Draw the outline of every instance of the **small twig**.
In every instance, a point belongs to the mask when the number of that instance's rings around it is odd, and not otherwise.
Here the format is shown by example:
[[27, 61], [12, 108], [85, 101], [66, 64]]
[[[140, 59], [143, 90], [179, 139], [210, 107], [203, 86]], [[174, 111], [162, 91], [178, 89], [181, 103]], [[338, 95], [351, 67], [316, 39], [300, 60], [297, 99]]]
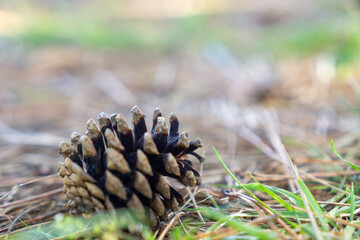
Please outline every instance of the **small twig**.
[[179, 223], [180, 223], [183, 229], [183, 231], [187, 234], [185, 235], [189, 235], [189, 234], [186, 228], [181, 220], [182, 219], [179, 219]]
[[158, 238], [158, 240], [163, 240], [170, 229], [175, 223], [176, 221], [180, 219], [181, 216], [185, 214], [184, 212], [179, 212], [181, 213], [176, 214], [167, 225], [161, 233]]
[[267, 222], [268, 222], [272, 221], [278, 217], [278, 216], [274, 214], [272, 215], [271, 215], [263, 217], [259, 217], [254, 220], [248, 223], [255, 226], [257, 226], [263, 224]]
[[1, 205], [0, 204], [0, 208], [3, 208], [19, 204], [24, 202], [31, 201], [41, 198], [46, 197], [48, 196], [57, 194], [63, 191], [62, 188], [57, 188], [59, 189], [56, 189], [43, 193], [28, 198], [22, 199], [12, 202]]
[[332, 220], [336, 222], [338, 222], [342, 224], [351, 226], [355, 228], [360, 229], [360, 225], [355, 224], [345, 220], [338, 218], [332, 217], [325, 215], [323, 216], [326, 218]]
[[[189, 190], [188, 186], [186, 189], [188, 193], [190, 198], [194, 205], [197, 210], [198, 208], [198, 207], [195, 197], [196, 193], [197, 195], [198, 186], [196, 186], [193, 193]], [[206, 222], [205, 221], [202, 216], [199, 210], [196, 211], [199, 216], [199, 218], [200, 218], [202, 222]], [[200, 166], [200, 175], [202, 175], [203, 167], [203, 163], [201, 163]]]
[[[204, 232], [196, 235], [195, 238], [196, 239], [203, 239], [208, 237], [212, 237], [212, 239], [222, 239], [229, 236], [234, 235], [237, 233], [239, 233], [239, 231], [232, 228], [227, 228], [229, 229], [221, 229], [214, 231], [208, 232]], [[223, 238], [218, 238], [220, 236]], [[231, 232], [228, 234], [226, 233]]]
[[[328, 219], [332, 220], [336, 222], [343, 223], [341, 224], [347, 225], [360, 229], [360, 225], [355, 224], [345, 220], [339, 218], [331, 217], [325, 214], [323, 214], [324, 217]], [[296, 206], [294, 206], [294, 209], [296, 209], [303, 212], [305, 212], [307, 211], [303, 209]]]
[[[51, 174], [53, 175], [44, 176], [46, 177], [37, 178], [27, 182], [16, 185], [12, 190], [5, 194], [1, 197], [0, 196], [0, 200], [1, 200], [8, 196], [8, 195], [12, 193], [21, 187], [35, 182], [43, 180], [49, 178], [56, 176], [59, 176], [56, 174]], [[0, 207], [3, 207], [3, 205], [0, 205]]]
[[0, 210], [1, 214], [7, 218], [11, 224], [12, 221], [11, 219], [1, 208]]
[[[333, 202], [321, 201], [317, 201], [318, 203], [323, 204], [331, 205], [342, 206], [351, 206], [351, 204], [347, 203]], [[360, 207], [360, 205], [355, 205], [355, 207]]]
[[13, 144], [37, 146], [42, 146], [57, 147], [59, 142], [64, 139], [63, 138], [52, 134], [46, 133], [25, 133], [23, 132], [10, 127], [7, 124], [0, 120], [0, 128], [1, 130], [0, 139], [4, 141], [5, 142]]
[[[267, 211], [263, 210], [267, 208], [259, 204], [252, 198], [240, 193], [223, 193], [226, 195], [230, 196], [234, 196], [240, 198], [248, 203], [258, 212], [261, 217], [265, 217], [266, 216], [263, 211], [267, 212], [269, 215], [270, 210], [268, 208]], [[268, 223], [271, 228], [278, 234], [281, 239], [286, 239], [279, 231], [276, 225], [271, 221], [268, 222]]]
[[[196, 191], [198, 187], [195, 187], [194, 193], [191, 192], [191, 190], [189, 190], [188, 186], [186, 189], [189, 194], [189, 196], [194, 205], [196, 209], [198, 209], [198, 207], [195, 197], [194, 197], [196, 193]], [[197, 210], [196, 211], [197, 213], [202, 222], [206, 222], [205, 221], [202, 216], [199, 210]]]
[[[324, 185], [336, 190], [340, 192], [348, 195], [352, 193], [350, 193], [341, 189], [337, 187], [333, 186], [326, 181], [315, 177], [310, 174], [305, 172], [306, 171], [298, 170], [300, 171], [307, 176], [312, 180], [316, 181]], [[355, 198], [360, 199], [360, 197], [355, 195]]]
[[213, 240], [218, 240], [223, 239], [227, 237], [235, 235], [239, 233], [239, 231], [235, 229], [231, 228], [229, 229], [225, 229], [220, 231], [220, 234], [217, 235], [212, 237]]
[[37, 204], [33, 206], [22, 211], [9, 226], [8, 229], [8, 230], [5, 236], [5, 240], [9, 237], [8, 236], [10, 233], [13, 227], [17, 221], [18, 220], [24, 215], [33, 210], [34, 209], [39, 208], [41, 206], [48, 204], [48, 202], [44, 202], [40, 204]]
[[276, 221], [293, 237], [293, 239], [298, 240], [299, 238], [295, 232], [287, 225], [289, 224], [287, 224], [278, 216], [277, 216], [268, 209], [262, 206], [259, 207], [262, 207], [265, 212], [270, 215], [276, 216]]

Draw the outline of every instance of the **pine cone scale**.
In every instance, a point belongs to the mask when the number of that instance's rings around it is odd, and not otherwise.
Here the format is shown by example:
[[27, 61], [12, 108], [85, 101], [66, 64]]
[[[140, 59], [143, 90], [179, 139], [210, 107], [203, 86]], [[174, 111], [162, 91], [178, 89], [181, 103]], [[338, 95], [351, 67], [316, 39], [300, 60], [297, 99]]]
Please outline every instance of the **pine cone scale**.
[[107, 170], [105, 175], [106, 179], [105, 184], [105, 189], [111, 194], [115, 195], [121, 199], [124, 200], [126, 200], [127, 196], [124, 184], [123, 185], [122, 181], [109, 171]]
[[145, 174], [151, 176], [153, 176], [153, 173], [152, 168], [150, 164], [149, 160], [145, 154], [142, 150], [138, 149], [137, 152], [137, 157], [136, 168], [138, 169]]
[[143, 174], [138, 171], [136, 171], [134, 178], [134, 189], [143, 196], [149, 199], [151, 199], [153, 194], [151, 188], [151, 187], [147, 179]]

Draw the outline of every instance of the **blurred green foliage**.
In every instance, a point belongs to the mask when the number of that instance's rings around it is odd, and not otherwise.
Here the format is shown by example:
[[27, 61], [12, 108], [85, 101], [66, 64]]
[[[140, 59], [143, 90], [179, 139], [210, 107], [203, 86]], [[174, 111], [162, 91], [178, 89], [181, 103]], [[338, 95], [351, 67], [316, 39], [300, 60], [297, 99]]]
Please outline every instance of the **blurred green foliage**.
[[129, 18], [123, 17], [115, 9], [127, 7], [118, 3], [115, 8], [114, 1], [105, 1], [104, 3], [90, 4], [83, 3], [60, 4], [48, 9], [23, 3], [23, 7], [26, 11], [20, 11], [25, 20], [25, 25], [20, 32], [14, 39], [26, 48], [30, 48], [46, 45], [62, 45], [104, 50], [139, 51], [161, 52], [166, 51], [175, 51], [186, 48], [202, 51], [204, 46], [212, 42], [218, 42], [226, 46], [240, 57], [244, 57], [255, 54], [269, 54], [276, 57], [298, 56], [302, 57], [322, 53], [328, 54], [334, 57], [337, 66], [352, 65], [358, 62], [360, 50], [360, 19], [359, 7], [353, 1], [346, 1], [342, 4], [331, 1], [316, 1], [314, 10], [295, 17], [289, 17], [273, 21], [258, 23], [255, 17], [242, 11], [227, 12], [219, 14], [211, 14], [199, 12], [195, 15], [176, 16], [156, 19], [150, 18]]
[[10, 239], [34, 239], [34, 240], [59, 238], [60, 239], [130, 239], [153, 239], [153, 234], [147, 223], [148, 214], [127, 209], [122, 209], [115, 212], [104, 212], [96, 214], [89, 218], [75, 217], [69, 215], [65, 216], [61, 214], [56, 215], [54, 223], [41, 226], [39, 225], [36, 229], [30, 227], [25, 224], [29, 229], [20, 233], [10, 235]]
[[268, 49], [282, 56], [288, 55], [290, 54], [304, 56], [319, 53], [325, 53], [330, 54], [335, 57], [335, 62], [337, 66], [352, 63], [359, 60], [360, 46], [360, 22], [353, 23], [350, 18], [338, 16], [320, 20], [292, 23], [274, 27], [265, 31], [262, 35], [265, 40], [260, 44], [258, 49], [262, 51]]
[[45, 45], [52, 45], [57, 44], [75, 46], [105, 50], [113, 49], [134, 51], [135, 50], [160, 51], [175, 49], [180, 46], [192, 36], [199, 32], [203, 26], [207, 16], [197, 16], [174, 19], [169, 22], [165, 20], [150, 21], [132, 20], [123, 20], [119, 19], [112, 23], [107, 22], [106, 19], [97, 19], [90, 16], [78, 17], [80, 19], [74, 19], [74, 16], [60, 15], [48, 16], [37, 16], [27, 23], [25, 28], [18, 37], [27, 48]]

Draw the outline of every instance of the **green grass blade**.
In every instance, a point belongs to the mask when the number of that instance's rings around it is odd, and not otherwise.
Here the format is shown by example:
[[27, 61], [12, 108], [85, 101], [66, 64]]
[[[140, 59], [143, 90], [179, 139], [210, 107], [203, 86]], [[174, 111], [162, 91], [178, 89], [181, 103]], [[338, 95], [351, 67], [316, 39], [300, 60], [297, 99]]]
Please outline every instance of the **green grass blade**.
[[353, 220], [355, 208], [355, 196], [353, 182], [352, 185], [351, 189], [350, 202], [350, 221], [354, 221]]
[[320, 206], [316, 201], [314, 197], [301, 178], [298, 178], [298, 182], [300, 187], [304, 194], [310, 206], [315, 213], [319, 220], [321, 224], [324, 231], [327, 231], [326, 222], [324, 216], [323, 217], [324, 212], [322, 208]]
[[346, 226], [344, 230], [344, 240], [351, 240], [356, 238], [354, 238], [355, 228], [352, 226]]
[[[338, 206], [336, 206], [330, 211], [329, 211], [327, 215], [330, 217], [335, 217], [335, 218], [339, 216], [340, 213], [347, 212], [350, 208], [348, 206], [344, 207], [341, 208], [338, 204]], [[343, 193], [344, 194], [340, 194], [340, 196], [344, 196], [344, 198], [338, 203], [343, 203], [347, 202], [350, 197], [350, 195], [346, 195]]]
[[271, 211], [273, 213], [278, 215], [285, 221], [290, 225], [294, 227], [296, 227], [298, 226], [285, 218], [282, 217], [281, 214], [280, 214], [264, 203], [256, 196], [246, 188], [246, 186], [241, 183], [240, 182], [231, 172], [227, 167], [226, 165], [217, 151], [215, 147], [213, 147], [213, 149], [216, 155], [224, 168], [227, 172], [235, 181], [239, 186], [239, 187], [243, 189], [251, 196], [260, 204]]
[[[265, 185], [261, 184], [262, 185], [274, 193], [274, 194], [281, 195], [287, 198], [294, 204], [297, 206], [305, 209], [303, 201], [301, 197], [294, 194], [286, 190], [272, 186]], [[256, 183], [250, 183], [243, 185], [250, 190], [254, 191], [265, 192], [263, 188], [260, 187], [260, 184]]]
[[268, 209], [274, 213], [276, 212], [273, 210], [265, 204], [257, 197], [244, 186], [231, 172], [226, 165], [217, 151], [215, 147], [213, 147], [213, 149], [217, 157], [221, 163], [223, 167], [227, 172], [242, 189], [243, 189], [251, 196], [260, 204]]
[[290, 211], [294, 210], [292, 206], [291, 205], [276, 194], [264, 185], [263, 185], [259, 182], [249, 173], [249, 174], [252, 178], [259, 186], [263, 192], [267, 194], [283, 206], [288, 210]]
[[221, 208], [216, 202], [213, 198], [206, 193], [205, 192], [203, 193], [207, 196], [217, 209], [218, 209], [224, 214], [225, 214]]
[[22, 224], [28, 228], [28, 229], [33, 230], [30, 226], [28, 226], [20, 217], [19, 220]]
[[303, 225], [302, 226], [303, 231], [307, 233], [307, 234], [311, 236], [311, 239], [317, 239], [316, 232], [315, 234], [314, 230], [311, 225], [307, 224]]
[[260, 228], [252, 226], [249, 224], [238, 220], [234, 218], [230, 214], [230, 216], [211, 209], [205, 208], [203, 209], [198, 209], [205, 217], [221, 222], [225, 223], [225, 225], [229, 226], [239, 231], [244, 233], [248, 236], [251, 236], [256, 237], [261, 240], [261, 239], [266, 240], [272, 240], [278, 239], [273, 232], [266, 231]]
[[339, 158], [345, 162], [350, 166], [356, 170], [360, 171], [360, 166], [356, 164], [352, 163], [348, 161], [342, 157], [341, 156], [336, 150], [333, 142], [333, 139], [331, 139], [331, 146], [332, 150], [336, 155]]

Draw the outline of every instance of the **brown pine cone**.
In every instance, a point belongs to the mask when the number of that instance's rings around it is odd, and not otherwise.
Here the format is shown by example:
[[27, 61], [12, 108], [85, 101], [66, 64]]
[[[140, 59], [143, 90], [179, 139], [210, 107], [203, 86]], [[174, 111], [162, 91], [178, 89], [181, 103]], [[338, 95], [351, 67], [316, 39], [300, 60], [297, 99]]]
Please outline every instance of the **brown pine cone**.
[[189, 141], [187, 132], [178, 133], [179, 122], [174, 112], [170, 116], [170, 132], [159, 109], [155, 109], [153, 116], [153, 124], [150, 135], [147, 131], [144, 115], [137, 106], [132, 108], [134, 131], [130, 129], [121, 114], [113, 114], [109, 119], [104, 113], [100, 113], [98, 118], [99, 128], [91, 118], [87, 123], [87, 131], [84, 135], [74, 132], [71, 136], [71, 145], [61, 141], [59, 148], [60, 153], [65, 159], [64, 163], [59, 163], [58, 171], [64, 182], [64, 191], [68, 200], [68, 207], [71, 214], [91, 213], [95, 211], [108, 210], [119, 208], [151, 209], [151, 226], [157, 225], [159, 219], [165, 221], [168, 215], [168, 210], [177, 211], [183, 202], [183, 196], [169, 185], [164, 176], [176, 179], [187, 186], [201, 185], [201, 178], [198, 172], [193, 169], [191, 161], [186, 158], [189, 154], [194, 156], [202, 162], [205, 159], [193, 151], [202, 146], [199, 137], [193, 141]]

